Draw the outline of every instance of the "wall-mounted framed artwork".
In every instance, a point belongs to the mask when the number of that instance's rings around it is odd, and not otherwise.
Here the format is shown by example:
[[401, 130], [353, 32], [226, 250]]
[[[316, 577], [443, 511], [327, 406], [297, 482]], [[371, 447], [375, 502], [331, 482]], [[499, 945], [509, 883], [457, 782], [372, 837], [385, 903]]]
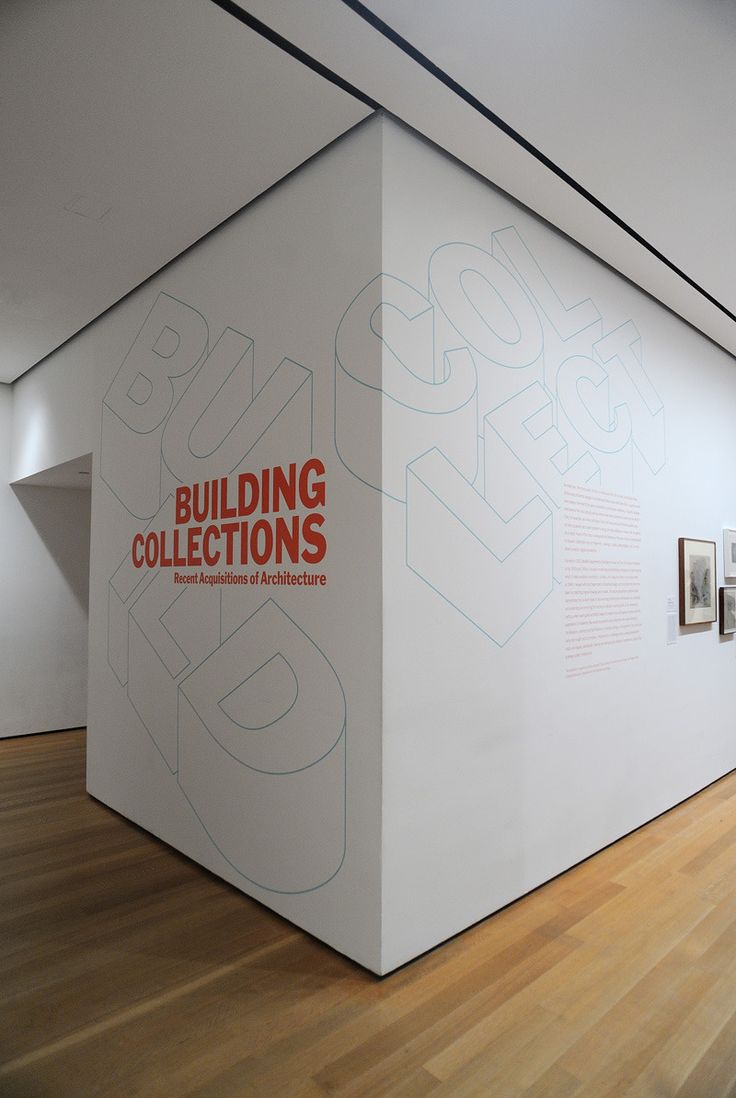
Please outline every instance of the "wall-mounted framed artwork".
[[723, 533], [724, 577], [727, 581], [731, 580], [736, 581], [736, 529], [724, 528]]
[[721, 635], [726, 635], [736, 633], [736, 586], [719, 587], [719, 631]]
[[710, 623], [716, 621], [716, 542], [696, 539], [680, 538], [678, 542], [679, 560], [679, 619], [682, 626]]

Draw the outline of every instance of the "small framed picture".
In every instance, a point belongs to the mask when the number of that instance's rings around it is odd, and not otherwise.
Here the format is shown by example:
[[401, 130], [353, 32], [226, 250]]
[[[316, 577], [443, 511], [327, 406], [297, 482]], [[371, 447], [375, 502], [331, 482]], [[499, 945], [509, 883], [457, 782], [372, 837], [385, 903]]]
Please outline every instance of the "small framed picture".
[[719, 631], [721, 635], [724, 635], [736, 633], [736, 586], [719, 587]]
[[736, 530], [727, 528], [723, 529], [724, 579], [736, 581]]
[[679, 618], [681, 626], [716, 622], [716, 542], [696, 539], [680, 538], [678, 542], [679, 558]]

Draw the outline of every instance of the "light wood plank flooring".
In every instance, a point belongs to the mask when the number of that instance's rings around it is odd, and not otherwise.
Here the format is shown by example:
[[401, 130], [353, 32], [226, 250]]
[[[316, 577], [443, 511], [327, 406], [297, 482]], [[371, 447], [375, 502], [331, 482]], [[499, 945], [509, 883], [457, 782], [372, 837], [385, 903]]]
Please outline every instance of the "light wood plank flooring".
[[618, 1095], [701, 1098], [736, 1095], [736, 773], [439, 949], [381, 981], [363, 971], [85, 796], [83, 730], [0, 741], [0, 1096], [111, 1096], [359, 1096], [459, 1096], [559, 1098]]

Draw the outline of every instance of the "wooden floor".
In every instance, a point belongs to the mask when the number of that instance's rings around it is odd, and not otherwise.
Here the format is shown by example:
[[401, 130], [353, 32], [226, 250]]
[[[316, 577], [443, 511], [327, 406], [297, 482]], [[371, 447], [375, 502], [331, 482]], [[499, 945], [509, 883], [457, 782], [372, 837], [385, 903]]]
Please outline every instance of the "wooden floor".
[[379, 981], [85, 796], [83, 731], [0, 741], [0, 1096], [213, 1096], [453, 1096], [684, 1096], [708, 1098], [736, 1094], [736, 773], [728, 776], [685, 804], [413, 964]]

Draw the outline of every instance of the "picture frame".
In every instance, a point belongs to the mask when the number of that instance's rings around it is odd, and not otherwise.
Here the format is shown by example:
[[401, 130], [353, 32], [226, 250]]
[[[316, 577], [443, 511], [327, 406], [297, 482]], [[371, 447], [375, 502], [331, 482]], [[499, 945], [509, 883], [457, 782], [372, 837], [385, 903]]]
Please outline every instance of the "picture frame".
[[732, 585], [719, 587], [719, 633], [722, 635], [728, 635], [736, 633], [736, 586]]
[[727, 581], [732, 580], [736, 583], [736, 529], [723, 528], [723, 545], [724, 579]]
[[679, 538], [678, 543], [679, 581], [679, 620], [681, 626], [714, 623], [717, 619], [716, 588], [716, 545], [714, 541], [686, 538]]

